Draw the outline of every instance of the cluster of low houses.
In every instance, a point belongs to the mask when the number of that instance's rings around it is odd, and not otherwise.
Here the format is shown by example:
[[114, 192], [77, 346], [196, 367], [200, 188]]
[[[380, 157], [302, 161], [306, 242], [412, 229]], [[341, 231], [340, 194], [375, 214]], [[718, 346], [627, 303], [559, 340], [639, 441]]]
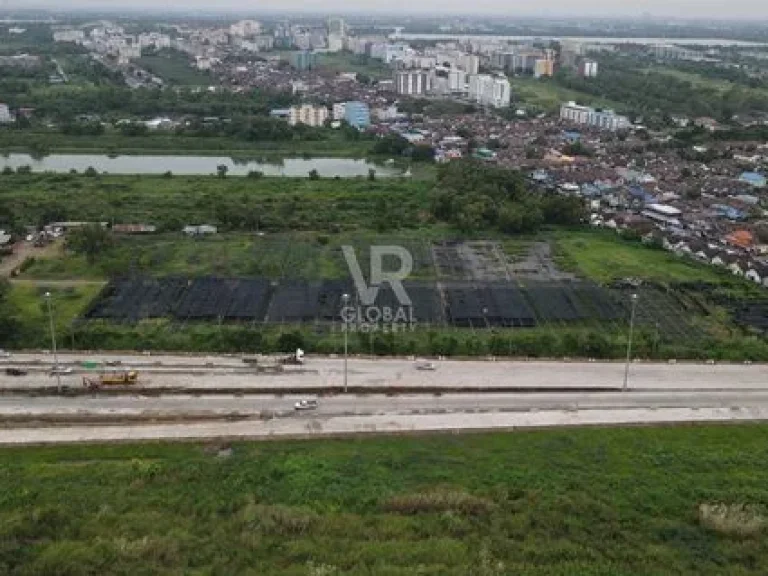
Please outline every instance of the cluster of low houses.
[[726, 242], [733, 242], [734, 248], [727, 247], [709, 242], [701, 238], [682, 236], [673, 232], [665, 234], [661, 229], [644, 236], [644, 242], [659, 242], [664, 249], [679, 255], [693, 258], [700, 262], [723, 268], [735, 275], [744, 277], [757, 284], [768, 288], [768, 258], [759, 258], [745, 249], [737, 247], [739, 243], [739, 236], [743, 236], [746, 231], [738, 231], [726, 237]]

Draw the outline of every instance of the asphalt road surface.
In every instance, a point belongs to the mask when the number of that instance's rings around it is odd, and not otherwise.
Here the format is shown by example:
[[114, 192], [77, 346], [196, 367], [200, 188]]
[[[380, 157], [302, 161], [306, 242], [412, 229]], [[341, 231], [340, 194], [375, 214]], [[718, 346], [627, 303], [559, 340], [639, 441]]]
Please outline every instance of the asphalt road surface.
[[[47, 354], [15, 355], [0, 360], [0, 364], [0, 444], [197, 439], [292, 437], [377, 433], [449, 432], [527, 427], [697, 422], [768, 421], [768, 367], [764, 365], [720, 365], [701, 363], [633, 363], [630, 368], [629, 390], [622, 392], [624, 363], [495, 361], [491, 360], [435, 361], [435, 371], [417, 370], [414, 359], [349, 359], [349, 387], [373, 392], [316, 396], [315, 391], [343, 386], [343, 358], [308, 358], [304, 366], [287, 366], [281, 374], [259, 374], [235, 356], [122, 356], [110, 354], [60, 354], [60, 364], [73, 367], [74, 373], [62, 376], [62, 385], [81, 391], [79, 396], [60, 396], [40, 389], [55, 386], [57, 379], [48, 375], [52, 358]], [[140, 371], [140, 385], [117, 396], [84, 392], [81, 377], [94, 372], [84, 369], [82, 362], [115, 362]], [[297, 412], [293, 405], [300, 399], [318, 397], [317, 410]], [[18, 378], [4, 373], [6, 367], [20, 367], [29, 373]], [[275, 358], [260, 358], [259, 364], [275, 366]], [[209, 418], [227, 418], [222, 421], [204, 421]]]
[[[624, 374], [624, 363], [580, 362], [498, 361], [481, 360], [463, 361], [435, 361], [435, 371], [420, 371], [413, 360], [391, 359], [374, 360], [351, 358], [348, 364], [348, 382], [350, 387], [371, 388], [381, 387], [420, 388], [529, 388], [578, 389], [621, 388]], [[258, 374], [236, 357], [78, 355], [60, 355], [60, 363], [74, 367], [75, 373], [61, 377], [62, 384], [72, 388], [82, 388], [82, 376], [88, 374], [81, 366], [82, 361], [101, 362], [119, 360], [123, 366], [140, 370], [142, 387], [200, 390], [221, 388], [232, 389], [260, 389], [340, 387], [344, 381], [342, 358], [308, 358], [302, 367], [287, 366], [281, 374]], [[694, 363], [633, 363], [630, 367], [629, 387], [634, 390], [768, 390], [768, 366]], [[55, 385], [55, 378], [48, 376], [47, 371], [52, 363], [50, 355], [15, 355], [0, 362], [0, 389], [40, 388]], [[5, 375], [4, 367], [17, 366], [29, 371], [26, 376], [16, 377]], [[274, 358], [261, 363], [274, 366]]]
[[407, 395], [334, 396], [318, 398], [317, 410], [297, 411], [293, 408], [297, 401], [315, 396], [202, 396], [180, 395], [153, 397], [144, 396], [96, 397], [40, 397], [14, 396], [0, 397], [0, 417], [46, 415], [51, 416], [94, 415], [115, 417], [126, 416], [261, 416], [267, 413], [287, 417], [318, 417], [322, 416], [447, 413], [502, 412], [549, 410], [569, 411], [680, 408], [739, 408], [762, 407], [768, 409], [768, 392], [697, 391], [689, 392], [636, 392], [583, 393], [485, 394]]

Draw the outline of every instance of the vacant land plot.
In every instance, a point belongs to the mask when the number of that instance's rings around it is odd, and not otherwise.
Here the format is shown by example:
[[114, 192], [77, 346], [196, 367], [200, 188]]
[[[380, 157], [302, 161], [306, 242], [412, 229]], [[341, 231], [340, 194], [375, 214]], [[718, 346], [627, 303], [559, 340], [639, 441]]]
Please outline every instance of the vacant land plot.
[[597, 282], [606, 283], [619, 279], [632, 278], [662, 282], [675, 282], [698, 281], [718, 283], [730, 278], [713, 268], [671, 255], [659, 250], [654, 250], [637, 243], [620, 241], [613, 232], [601, 233], [591, 232], [571, 232], [555, 234], [556, 258], [559, 265], [565, 269], [573, 270], [582, 276]]
[[382, 79], [391, 78], [392, 73], [391, 69], [380, 61], [362, 56], [340, 51], [339, 53], [323, 53], [318, 56], [318, 66], [326, 70], [338, 73], [355, 73], [365, 75], [373, 79]]
[[1, 452], [0, 571], [9, 574], [203, 573], [314, 574], [560, 574], [765, 574], [768, 570], [768, 540], [764, 536], [768, 480], [768, 426], [545, 431], [492, 435], [238, 444], [226, 447], [193, 445], [89, 446], [5, 450]]
[[286, 230], [297, 231], [371, 230], [422, 226], [429, 217], [429, 192], [432, 182], [403, 179], [381, 179], [373, 182], [363, 179], [235, 178], [116, 176], [85, 177], [66, 174], [52, 175], [34, 174], [27, 176], [7, 176], [0, 179], [0, 197], [9, 225], [47, 224], [53, 221], [104, 221], [152, 224], [163, 230], [180, 231], [184, 225], [207, 223], [226, 229], [273, 232]]
[[137, 61], [137, 65], [158, 76], [166, 82], [173, 85], [207, 86], [214, 83], [213, 77], [200, 71], [193, 67], [190, 59], [183, 53], [173, 50], [165, 50], [153, 55], [145, 55]]
[[553, 111], [558, 109], [563, 102], [573, 101], [583, 104], [618, 108], [616, 103], [593, 96], [589, 94], [569, 89], [558, 85], [553, 80], [516, 77], [511, 79], [512, 91], [515, 99], [530, 104], [535, 105], [545, 110]]

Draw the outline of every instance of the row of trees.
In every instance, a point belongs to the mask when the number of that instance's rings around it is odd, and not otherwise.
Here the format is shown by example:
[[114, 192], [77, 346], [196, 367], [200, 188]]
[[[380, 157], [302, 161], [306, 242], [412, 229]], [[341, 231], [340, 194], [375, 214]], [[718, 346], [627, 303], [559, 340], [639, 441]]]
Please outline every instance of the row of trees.
[[412, 144], [405, 138], [397, 134], [389, 134], [378, 140], [372, 150], [374, 154], [398, 157], [408, 157], [415, 161], [433, 161], [435, 153], [434, 148], [428, 145], [416, 145]]
[[584, 204], [581, 198], [554, 194], [542, 194], [529, 190], [519, 172], [468, 160], [444, 165], [439, 169], [437, 186], [432, 196], [432, 212], [436, 218], [450, 223], [466, 233], [492, 228], [508, 233], [534, 232], [544, 225], [577, 225], [582, 222], [585, 216]]
[[4, 101], [12, 108], [27, 107], [35, 108], [37, 114], [61, 122], [72, 121], [80, 115], [98, 115], [105, 117], [122, 118], [128, 116], [144, 117], [162, 115], [209, 117], [229, 117], [258, 115], [266, 116], [270, 109], [289, 106], [295, 102], [295, 97], [287, 92], [254, 89], [246, 92], [238, 93], [228, 91], [214, 92], [177, 89], [164, 89], [148, 88], [132, 89], [122, 86], [101, 85], [84, 87], [60, 86], [50, 90], [22, 92], [8, 91]]
[[555, 81], [563, 87], [589, 94], [599, 98], [621, 102], [627, 111], [635, 115], [649, 115], [680, 114], [696, 117], [705, 116], [726, 120], [739, 113], [758, 112], [768, 112], [768, 98], [760, 92], [741, 86], [736, 86], [724, 91], [709, 87], [692, 83], [666, 74], [651, 72], [625, 66], [621, 68], [604, 65], [599, 76], [595, 78], [582, 78], [561, 70], [556, 76]]

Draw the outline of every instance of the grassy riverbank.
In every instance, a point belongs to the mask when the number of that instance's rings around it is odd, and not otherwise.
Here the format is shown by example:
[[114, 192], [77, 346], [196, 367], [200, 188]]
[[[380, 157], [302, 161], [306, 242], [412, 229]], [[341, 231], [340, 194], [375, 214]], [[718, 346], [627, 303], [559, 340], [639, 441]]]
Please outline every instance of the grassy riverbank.
[[217, 450], [194, 444], [168, 444], [7, 449], [1, 452], [0, 571], [7, 574], [162, 573], [246, 573], [255, 569], [260, 575], [423, 574], [459, 575], [684, 574], [765, 574], [768, 570], [768, 540], [764, 536], [768, 495], [768, 426], [730, 426], [521, 432], [513, 434], [234, 444], [231, 455], [221, 457]]
[[350, 141], [339, 137], [312, 141], [291, 140], [250, 142], [241, 139], [217, 136], [207, 137], [183, 136], [159, 133], [145, 136], [125, 136], [114, 133], [97, 136], [80, 136], [66, 135], [54, 132], [14, 131], [0, 131], [0, 153], [38, 153], [41, 149], [45, 154], [64, 153], [142, 155], [199, 155], [249, 157], [347, 157], [360, 158], [371, 154], [373, 142], [368, 140]]

